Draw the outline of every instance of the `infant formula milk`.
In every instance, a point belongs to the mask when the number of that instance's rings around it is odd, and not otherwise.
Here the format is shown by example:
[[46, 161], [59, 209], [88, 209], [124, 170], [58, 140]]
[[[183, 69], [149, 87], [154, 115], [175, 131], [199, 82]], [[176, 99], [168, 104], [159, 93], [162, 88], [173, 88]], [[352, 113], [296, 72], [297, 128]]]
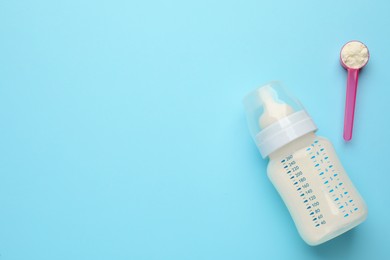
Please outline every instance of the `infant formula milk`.
[[299, 102], [295, 99], [277, 82], [272, 82], [255, 90], [245, 97], [244, 102], [249, 128], [253, 138], [263, 158], [269, 157], [267, 172], [268, 176], [283, 200], [289, 211], [302, 238], [310, 245], [317, 245], [327, 241], [349, 230], [363, 222], [367, 215], [367, 208], [361, 196], [349, 178], [338, 157], [332, 144], [326, 139], [315, 135], [317, 127]]

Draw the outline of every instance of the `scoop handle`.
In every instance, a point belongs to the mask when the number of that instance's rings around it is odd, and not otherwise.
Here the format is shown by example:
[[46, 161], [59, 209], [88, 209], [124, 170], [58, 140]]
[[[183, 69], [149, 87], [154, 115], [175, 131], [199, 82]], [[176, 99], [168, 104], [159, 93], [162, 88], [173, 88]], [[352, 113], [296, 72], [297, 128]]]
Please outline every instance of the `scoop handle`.
[[344, 135], [343, 133], [344, 140], [348, 141], [351, 140], [352, 136], [353, 127], [354, 121], [354, 116], [356, 97], [358, 81], [359, 69], [348, 69], [347, 85], [346, 102], [345, 108], [344, 127]]

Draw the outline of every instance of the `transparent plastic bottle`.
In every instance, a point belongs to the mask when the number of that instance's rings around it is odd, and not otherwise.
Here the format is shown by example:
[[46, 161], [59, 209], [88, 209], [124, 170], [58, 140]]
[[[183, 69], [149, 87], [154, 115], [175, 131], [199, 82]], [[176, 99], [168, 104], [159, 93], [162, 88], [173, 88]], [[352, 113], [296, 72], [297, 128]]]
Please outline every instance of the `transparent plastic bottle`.
[[317, 245], [327, 241], [349, 230], [363, 222], [367, 215], [367, 208], [361, 196], [349, 178], [340, 162], [332, 144], [327, 139], [314, 135], [317, 127], [299, 102], [286, 92], [279, 82], [270, 82], [247, 95], [244, 100], [249, 128], [263, 158], [269, 157], [267, 172], [269, 178], [277, 190], [287, 207], [294, 221], [299, 233], [306, 243], [310, 245]]

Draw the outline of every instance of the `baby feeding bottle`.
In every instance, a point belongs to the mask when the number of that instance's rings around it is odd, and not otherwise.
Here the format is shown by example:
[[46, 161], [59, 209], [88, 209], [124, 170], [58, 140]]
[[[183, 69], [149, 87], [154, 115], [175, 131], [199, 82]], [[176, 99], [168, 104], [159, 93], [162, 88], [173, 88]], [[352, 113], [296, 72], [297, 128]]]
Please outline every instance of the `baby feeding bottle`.
[[246, 110], [248, 125], [252, 136], [263, 158], [269, 157], [267, 172], [268, 176], [286, 205], [303, 240], [310, 245], [317, 245], [327, 241], [349, 230], [363, 222], [367, 215], [367, 208], [361, 196], [349, 178], [337, 156], [333, 146], [328, 140], [315, 134], [317, 128], [312, 119], [297, 100], [290, 95], [278, 82], [271, 82], [255, 90], [245, 97], [244, 102]]

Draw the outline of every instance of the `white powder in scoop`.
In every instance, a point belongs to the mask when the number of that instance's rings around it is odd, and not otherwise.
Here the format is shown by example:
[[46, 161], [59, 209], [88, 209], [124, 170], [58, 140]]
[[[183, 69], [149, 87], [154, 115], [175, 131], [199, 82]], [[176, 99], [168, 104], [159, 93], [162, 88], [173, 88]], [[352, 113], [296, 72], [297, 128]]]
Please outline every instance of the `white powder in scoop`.
[[341, 52], [341, 58], [343, 63], [349, 68], [358, 69], [364, 66], [367, 62], [369, 58], [369, 55], [367, 47], [362, 43], [357, 41], [351, 41], [344, 46]]

